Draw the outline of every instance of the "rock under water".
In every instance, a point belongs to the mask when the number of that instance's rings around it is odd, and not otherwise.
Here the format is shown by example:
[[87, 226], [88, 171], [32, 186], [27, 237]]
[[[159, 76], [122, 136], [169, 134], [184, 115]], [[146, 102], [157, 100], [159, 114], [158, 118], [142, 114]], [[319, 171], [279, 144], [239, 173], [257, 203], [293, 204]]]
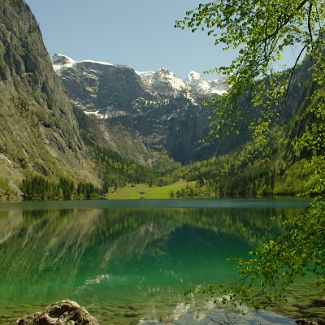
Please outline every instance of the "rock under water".
[[86, 309], [75, 302], [70, 300], [63, 300], [46, 307], [44, 311], [23, 317], [17, 320], [13, 325], [63, 325], [67, 324], [72, 325], [76, 324], [81, 325], [87, 324], [88, 325], [98, 325], [98, 321], [88, 313]]

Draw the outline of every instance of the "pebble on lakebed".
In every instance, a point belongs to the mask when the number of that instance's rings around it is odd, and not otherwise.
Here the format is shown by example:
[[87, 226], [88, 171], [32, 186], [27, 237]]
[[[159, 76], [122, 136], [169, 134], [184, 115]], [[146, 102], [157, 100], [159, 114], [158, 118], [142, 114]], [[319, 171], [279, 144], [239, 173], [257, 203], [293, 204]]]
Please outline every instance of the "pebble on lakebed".
[[23, 317], [17, 320], [13, 325], [69, 325], [77, 324], [80, 325], [99, 325], [98, 321], [90, 315], [86, 309], [75, 302], [70, 300], [63, 300], [46, 307], [44, 311]]

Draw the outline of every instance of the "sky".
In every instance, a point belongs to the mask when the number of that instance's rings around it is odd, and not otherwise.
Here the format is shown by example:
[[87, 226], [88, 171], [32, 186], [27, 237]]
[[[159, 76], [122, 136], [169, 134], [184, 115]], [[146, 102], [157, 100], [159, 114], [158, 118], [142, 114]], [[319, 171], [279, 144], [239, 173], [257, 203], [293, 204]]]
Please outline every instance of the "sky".
[[148, 71], [166, 68], [174, 72], [181, 78], [185, 78], [188, 73], [193, 70], [201, 73], [212, 68], [229, 64], [235, 56], [235, 51], [222, 51], [221, 46], [215, 47], [212, 39], [203, 32], [192, 33], [188, 30], [182, 30], [174, 28], [175, 20], [184, 18], [186, 11], [195, 7], [201, 1], [175, 0], [25, 0], [30, 6], [40, 26], [45, 44], [50, 54], [59, 53], [64, 54], [76, 60], [88, 59], [128, 65], [139, 71]]

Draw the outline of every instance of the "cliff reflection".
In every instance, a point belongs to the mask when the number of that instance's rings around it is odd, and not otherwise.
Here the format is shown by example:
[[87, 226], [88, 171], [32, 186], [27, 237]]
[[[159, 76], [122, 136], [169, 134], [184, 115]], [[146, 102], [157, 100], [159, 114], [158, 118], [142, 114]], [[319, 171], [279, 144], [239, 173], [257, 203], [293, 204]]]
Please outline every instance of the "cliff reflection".
[[182, 290], [201, 284], [233, 279], [235, 275], [230, 272], [231, 266], [225, 264], [225, 258], [246, 255], [249, 249], [279, 232], [278, 221], [270, 218], [276, 213], [272, 210], [204, 209], [90, 209], [60, 209], [0, 211], [0, 299], [5, 301], [14, 299], [21, 301], [34, 299], [50, 301], [56, 299], [89, 294], [89, 290], [96, 290], [96, 298], [109, 295], [124, 295], [123, 287], [130, 295], [137, 291], [143, 294], [152, 288], [163, 285], [174, 290], [177, 286]]

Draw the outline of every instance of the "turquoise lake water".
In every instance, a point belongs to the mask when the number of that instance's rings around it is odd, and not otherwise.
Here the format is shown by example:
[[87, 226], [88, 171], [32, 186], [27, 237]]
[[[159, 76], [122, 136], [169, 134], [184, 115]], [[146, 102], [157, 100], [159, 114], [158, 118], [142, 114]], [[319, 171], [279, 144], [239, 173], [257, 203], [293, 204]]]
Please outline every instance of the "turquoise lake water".
[[227, 283], [237, 279], [236, 273], [232, 272], [233, 264], [224, 262], [228, 257], [246, 257], [249, 250], [280, 234], [279, 221], [280, 216], [298, 213], [307, 205], [307, 200], [285, 199], [227, 199], [221, 200], [152, 200], [108, 201], [40, 202], [31, 202], [0, 205], [0, 324], [9, 324], [19, 316], [38, 311], [42, 307], [61, 299], [71, 299], [86, 307], [102, 324], [215, 324], [231, 317], [233, 324], [295, 324], [293, 319], [268, 312], [255, 313], [247, 309], [246, 316], [240, 316], [237, 310], [227, 310], [214, 304], [215, 297], [195, 298], [183, 295], [186, 291], [214, 283]]

